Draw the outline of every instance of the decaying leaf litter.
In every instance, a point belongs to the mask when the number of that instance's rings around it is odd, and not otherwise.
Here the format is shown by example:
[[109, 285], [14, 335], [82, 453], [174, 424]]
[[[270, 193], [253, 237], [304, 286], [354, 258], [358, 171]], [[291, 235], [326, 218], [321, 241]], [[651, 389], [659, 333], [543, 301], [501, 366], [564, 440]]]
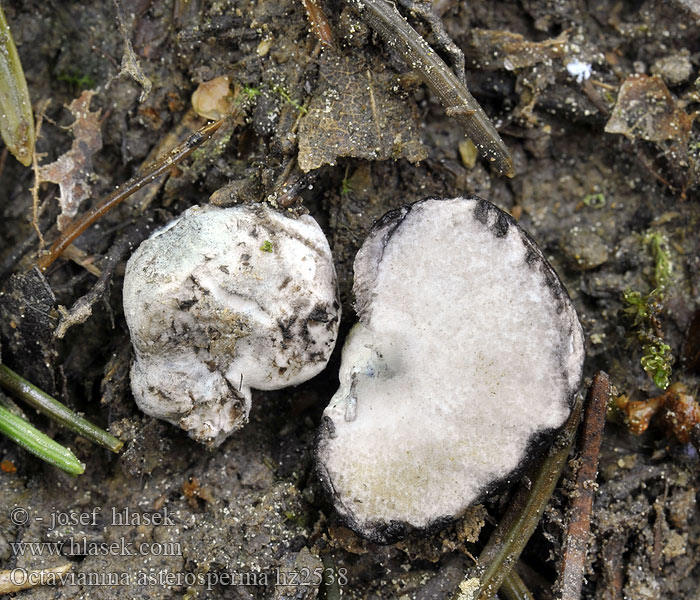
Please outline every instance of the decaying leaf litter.
[[[32, 225], [32, 174], [9, 155], [2, 165], [2, 362], [126, 441], [126, 451], [116, 459], [30, 413], [30, 419], [57, 440], [72, 447], [88, 469], [76, 480], [40, 463], [3, 439], [3, 457], [17, 469], [0, 473], [0, 567], [52, 568], [71, 560], [74, 572], [137, 572], [149, 569], [208, 574], [325, 567], [332, 555], [336, 569], [347, 569], [349, 597], [451, 598], [466, 573], [485, 509], [497, 520], [508, 500], [506, 493], [435, 536], [378, 547], [359, 539], [334, 518], [312, 471], [311, 451], [320, 413], [336, 386], [338, 356], [320, 377], [293, 390], [260, 394], [249, 425], [213, 454], [136, 409], [127, 384], [131, 354], [120, 303], [124, 253], [112, 245], [132, 246], [146, 231], [215, 193], [222, 203], [261, 201], [290, 187], [327, 231], [336, 262], [344, 312], [351, 316], [351, 263], [372, 222], [391, 208], [425, 197], [476, 193], [518, 216], [560, 274], [581, 316], [587, 340], [587, 377], [599, 369], [609, 372], [614, 394], [640, 402], [663, 394], [639, 362], [646, 355], [624, 292], [651, 299], [651, 332], [671, 348], [670, 383], [684, 383], [691, 396], [697, 396], [697, 314], [700, 307], [700, 260], [698, 256], [698, 131], [693, 116], [698, 107], [699, 10], [691, 3], [598, 4], [592, 8], [576, 2], [475, 3], [436, 2], [448, 34], [465, 53], [469, 88], [496, 125], [513, 157], [516, 174], [512, 181], [498, 176], [483, 159], [466, 168], [458, 151], [465, 138], [427, 89], [343, 2], [320, 2], [333, 34], [333, 46], [320, 48], [301, 2], [123, 2], [124, 24], [140, 66], [154, 87], [142, 102], [142, 88], [130, 75], [119, 75], [125, 48], [114, 3], [7, 3], [3, 6], [19, 51], [35, 109], [50, 99], [36, 148], [43, 166], [70, 155], [77, 137], [68, 105], [93, 89], [90, 110], [101, 112], [102, 149], [92, 151], [86, 175], [92, 194], [77, 208], [80, 214], [136, 173], [156, 144], [182, 126], [196, 84], [226, 74], [247, 94], [246, 120], [225, 131], [169, 173], [153, 199], [130, 198], [81, 237], [70, 261], [59, 260], [42, 276], [26, 270], [39, 243]], [[654, 424], [639, 437], [630, 434], [620, 413], [606, 426], [592, 518], [593, 537], [582, 598], [696, 598], [699, 577], [698, 453]], [[556, 574], [573, 475], [566, 476], [520, 561], [518, 572], [537, 597], [547, 598]], [[36, 520], [17, 527], [8, 518], [15, 504], [46, 520], [56, 510], [87, 512], [96, 507], [169, 508], [175, 527], [94, 526], [51, 531]], [[180, 542], [178, 556], [13, 557], [10, 541], [58, 541], [83, 534], [97, 541]], [[301, 588], [152, 586], [145, 583], [128, 591], [148, 597], [315, 597], [319, 585]], [[69, 327], [60, 341], [54, 334], [62, 311], [90, 291], [97, 281], [86, 264], [114, 274], [86, 322]], [[55, 184], [39, 186], [40, 228], [48, 243], [57, 237], [60, 191]], [[113, 589], [73, 586], [33, 589], [30, 597], [113, 597]], [[661, 236], [670, 278], [659, 306], [655, 306], [659, 259], [648, 236]], [[403, 2], [398, 7], [432, 45], [443, 46], [420, 15], [423, 2]]]

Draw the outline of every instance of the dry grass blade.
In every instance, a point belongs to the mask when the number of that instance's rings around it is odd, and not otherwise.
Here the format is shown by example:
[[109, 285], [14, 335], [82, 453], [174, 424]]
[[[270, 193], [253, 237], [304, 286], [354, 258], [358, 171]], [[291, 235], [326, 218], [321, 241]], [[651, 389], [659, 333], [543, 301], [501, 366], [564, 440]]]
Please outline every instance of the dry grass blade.
[[438, 97], [445, 108], [447, 115], [455, 119], [478, 148], [501, 174], [511, 177], [515, 175], [514, 165], [508, 149], [489, 118], [465, 86], [437, 54], [400, 14], [393, 4], [384, 0], [350, 0], [349, 3], [357, 10], [359, 14], [384, 40], [391, 47], [398, 52], [409, 66], [414, 69], [423, 81]]
[[35, 139], [32, 109], [27, 86], [19, 56], [11, 34], [10, 29], [1, 6], [0, 7], [0, 133], [9, 150], [23, 165], [28, 166], [32, 163]]

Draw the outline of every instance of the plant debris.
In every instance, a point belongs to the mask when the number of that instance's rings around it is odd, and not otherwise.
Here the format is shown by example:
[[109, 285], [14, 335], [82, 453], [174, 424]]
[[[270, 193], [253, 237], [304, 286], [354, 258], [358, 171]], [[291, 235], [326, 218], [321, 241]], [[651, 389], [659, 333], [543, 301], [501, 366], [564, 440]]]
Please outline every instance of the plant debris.
[[304, 173], [327, 164], [334, 165], [340, 157], [351, 157], [369, 160], [381, 160], [405, 158], [414, 163], [427, 158], [427, 153], [421, 141], [417, 110], [406, 94], [392, 91], [395, 86], [395, 75], [375, 61], [370, 65], [358, 57], [327, 50], [320, 59], [319, 84], [299, 125], [299, 165]]
[[539, 42], [529, 41], [521, 34], [500, 30], [488, 30], [475, 27], [470, 34], [470, 44], [466, 53], [466, 59], [471, 66], [489, 70], [498, 70], [503, 69], [509, 71], [535, 66], [540, 63], [563, 57], [567, 53], [568, 32], [564, 31], [559, 36]]
[[[313, 445], [324, 407], [337, 387], [340, 348], [319, 376], [292, 389], [254, 392], [250, 423], [211, 452], [166, 423], [140, 412], [128, 385], [133, 356], [121, 302], [125, 263], [122, 237], [141, 224], [158, 227], [211, 197], [227, 206], [265, 201], [316, 218], [331, 244], [343, 312], [338, 341], [344, 342], [353, 318], [353, 260], [374, 222], [388, 211], [430, 196], [446, 198], [476, 194], [518, 218], [562, 278], [580, 317], [586, 344], [585, 378], [604, 368], [614, 386], [634, 403], [665, 395], [680, 381], [697, 403], [700, 369], [700, 165], [697, 74], [700, 63], [700, 4], [695, 0], [481, 2], [394, 0], [399, 15], [434, 50], [492, 119], [512, 155], [517, 177], [504, 179], [465, 142], [465, 133], [402, 57], [344, 0], [166, 0], [122, 0], [124, 22], [135, 58], [153, 86], [141, 103], [142, 85], [120, 69], [125, 48], [114, 0], [45, 2], [2, 2], [20, 57], [38, 122], [45, 115], [34, 158], [48, 164], [72, 148], [69, 106], [86, 88], [95, 92], [88, 110], [101, 109], [102, 149], [92, 155], [91, 198], [80, 203], [76, 219], [119, 186], [119, 194], [160, 173], [162, 177], [104, 215], [77, 240], [80, 251], [40, 272], [30, 269], [41, 231], [50, 245], [57, 237], [58, 185], [39, 184], [33, 228], [32, 174], [0, 144], [0, 326], [2, 362], [126, 443], [120, 455], [91, 447], [84, 439], [49, 422], [44, 415], [29, 415], [36, 426], [73, 451], [87, 469], [77, 480], [45, 464], [6, 438], [0, 442], [0, 569], [39, 569], [71, 562], [73, 571], [62, 588], [38, 587], [24, 594], [35, 600], [50, 600], [57, 596], [113, 600], [115, 586], [91, 584], [87, 578], [121, 572], [133, 579], [117, 593], [148, 600], [301, 597], [449, 600], [510, 502], [505, 492], [481, 505], [479, 518], [381, 547], [342, 529], [313, 472]], [[694, 425], [687, 445], [665, 429], [662, 406], [639, 437], [618, 421], [607, 423], [596, 482], [581, 600], [696, 600], [700, 573], [700, 514], [698, 510], [700, 425]], [[562, 555], [577, 455], [572, 456], [515, 568], [536, 600], [556, 598], [557, 558]], [[209, 142], [178, 165], [157, 159], [195, 135], [203, 124], [189, 104], [198, 84], [226, 75], [245, 100]], [[181, 545], [176, 556], [34, 556], [12, 552], [15, 543], [83, 540], [103, 544], [119, 539]], [[67, 527], [50, 532], [45, 524], [53, 513], [126, 507], [169, 513], [175, 527]], [[638, 292], [648, 329], [677, 355], [666, 392], [659, 389], [640, 364], [644, 350], [623, 292]], [[641, 76], [657, 75], [667, 87], [620, 111], [633, 138], [603, 131], [626, 80], [651, 87]], [[659, 235], [673, 269], [662, 300], [654, 294], [657, 263], [648, 234]], [[274, 574], [319, 568], [323, 560], [323, 584], [275, 587]], [[189, 503], [181, 485], [191, 474], [214, 500]], [[224, 577], [267, 573], [269, 582], [236, 587], [221, 582]], [[91, 317], [56, 338], [61, 306], [82, 322], [91, 305]], [[262, 234], [252, 249], [261, 258], [276, 258], [275, 238]], [[140, 574], [179, 578], [181, 586], [133, 581]], [[13, 526], [8, 517], [16, 506], [29, 509], [27, 526]], [[311, 16], [334, 41], [324, 47], [308, 18], [316, 7], [323, 10]], [[643, 139], [643, 131], [674, 133], [674, 118], [681, 134], [661, 141]], [[313, 166], [306, 174], [299, 167], [299, 142]], [[448, 236], [435, 242], [449, 255], [454, 241]], [[370, 89], [383, 130], [377, 135]], [[327, 89], [332, 116], [322, 120]], [[412, 264], [401, 273], [408, 280], [415, 273]], [[459, 48], [469, 55], [466, 74]], [[274, 252], [260, 251], [266, 239]]]
[[621, 412], [630, 431], [636, 435], [640, 435], [646, 431], [650, 424], [652, 418], [668, 436], [674, 436], [680, 442], [685, 444], [694, 441], [692, 435], [693, 428], [700, 424], [700, 405], [690, 393], [686, 385], [679, 383], [674, 383], [667, 391], [660, 395], [646, 400], [630, 400], [627, 396], [623, 395], [616, 398], [613, 403], [614, 408]]
[[43, 181], [58, 184], [60, 189], [59, 201], [61, 213], [57, 219], [59, 230], [63, 230], [77, 213], [83, 200], [90, 196], [90, 179], [93, 175], [93, 155], [102, 148], [101, 119], [101, 111], [90, 112], [90, 103], [96, 91], [86, 89], [78, 98], [72, 101], [68, 108], [75, 119], [70, 128], [74, 139], [70, 150], [51, 163], [39, 167], [37, 186]]
[[639, 74], [628, 77], [622, 84], [615, 106], [605, 128], [605, 132], [620, 134], [631, 140], [643, 140], [657, 144], [668, 158], [674, 170], [687, 168], [689, 164], [689, 137], [694, 117], [688, 115], [676, 99], [672, 96], [662, 78], [656, 75], [650, 76]]

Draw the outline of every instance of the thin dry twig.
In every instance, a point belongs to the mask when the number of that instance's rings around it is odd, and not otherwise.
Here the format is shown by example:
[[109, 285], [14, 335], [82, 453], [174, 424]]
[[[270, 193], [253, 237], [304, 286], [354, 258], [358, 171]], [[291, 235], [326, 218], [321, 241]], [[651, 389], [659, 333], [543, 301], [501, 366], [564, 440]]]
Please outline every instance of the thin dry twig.
[[569, 521], [562, 564], [560, 584], [561, 588], [561, 600], [580, 600], [587, 550], [589, 545], [590, 523], [600, 451], [607, 408], [610, 397], [610, 383], [607, 373], [600, 371], [595, 374], [589, 391], [581, 437], [581, 463], [576, 476], [576, 486], [571, 501]]
[[87, 294], [78, 299], [69, 310], [59, 306], [61, 314], [61, 319], [54, 333], [56, 338], [63, 338], [70, 327], [84, 322], [92, 315], [93, 305], [108, 295], [112, 279], [117, 266], [124, 258], [128, 252], [133, 250], [148, 234], [151, 229], [146, 225], [140, 224], [133, 227], [128, 228], [124, 234], [113, 244], [101, 265], [102, 270], [97, 281]]
[[599, 585], [602, 590], [600, 598], [603, 600], [623, 600], [624, 566], [623, 556], [627, 539], [626, 534], [619, 531], [614, 531], [610, 536], [603, 540], [601, 549], [602, 567], [602, 581]]
[[[39, 187], [42, 181], [40, 173], [40, 167], [38, 161], [41, 155], [35, 151], [32, 157], [32, 167], [34, 175], [34, 184], [31, 189], [32, 201], [32, 225], [36, 232], [39, 240], [40, 249], [45, 248], [45, 242], [39, 226], [39, 219], [41, 212], [39, 202]], [[35, 139], [38, 140], [40, 136], [42, 126], [46, 111], [50, 103], [50, 99], [47, 99], [39, 105], [37, 112], [35, 128]]]
[[37, 261], [36, 265], [43, 273], [60, 256], [65, 249], [91, 225], [101, 217], [128, 197], [166, 172], [173, 166], [184, 159], [203, 143], [211, 138], [227, 119], [222, 119], [206, 125], [192, 135], [184, 142], [173, 149], [166, 156], [152, 164], [127, 181], [124, 185], [116, 189], [79, 218], [71, 222], [51, 246], [48, 252], [41, 256]]

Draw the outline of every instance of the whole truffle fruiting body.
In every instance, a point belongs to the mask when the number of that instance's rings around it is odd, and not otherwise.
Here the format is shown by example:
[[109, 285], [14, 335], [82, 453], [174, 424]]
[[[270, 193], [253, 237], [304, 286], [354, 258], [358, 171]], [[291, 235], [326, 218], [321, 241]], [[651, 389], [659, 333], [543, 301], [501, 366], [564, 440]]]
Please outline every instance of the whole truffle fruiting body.
[[335, 272], [328, 242], [315, 220], [309, 216], [291, 218], [264, 205], [225, 208], [193, 207], [143, 243], [128, 262], [124, 281], [124, 310], [135, 353], [131, 374], [132, 391], [139, 407], [148, 414], [178, 424], [197, 440], [214, 446], [246, 423], [251, 403], [251, 388], [263, 390], [278, 389], [305, 381], [323, 370], [334, 347], [340, 315]]
[[359, 321], [344, 345], [339, 388], [325, 411], [317, 442], [318, 469], [339, 513], [355, 531], [376, 542], [389, 542], [413, 529], [426, 529], [455, 517], [486, 494], [515, 476], [532, 457], [533, 451], [565, 423], [581, 379], [584, 354], [582, 329], [567, 293], [536, 245], [512, 218], [488, 202], [475, 198], [428, 199], [392, 212], [377, 223], [356, 257], [354, 291]]

